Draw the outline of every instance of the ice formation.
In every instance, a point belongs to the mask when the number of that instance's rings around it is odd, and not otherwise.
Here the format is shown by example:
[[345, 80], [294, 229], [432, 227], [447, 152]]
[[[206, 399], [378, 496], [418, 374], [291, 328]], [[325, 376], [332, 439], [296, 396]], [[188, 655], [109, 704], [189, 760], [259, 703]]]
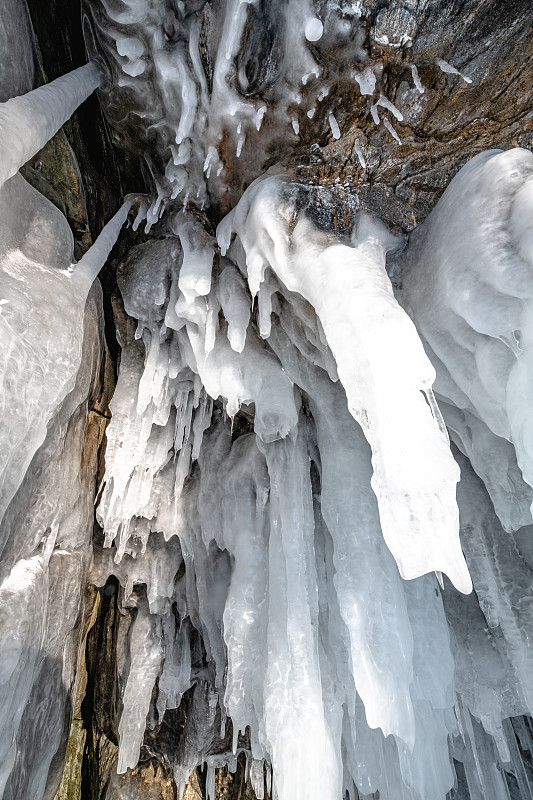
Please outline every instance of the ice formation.
[[86, 430], [87, 400], [97, 385], [101, 348], [101, 292], [91, 288], [117, 237], [129, 203], [112, 219], [77, 265], [73, 263], [73, 236], [64, 215], [18, 174], [18, 167], [47, 141], [100, 81], [100, 70], [92, 63], [46, 86], [0, 105], [0, 145], [3, 181], [0, 190], [0, 640], [0, 796], [42, 798], [53, 762], [64, 736], [64, 709], [76, 684], [75, 658], [80, 636], [79, 616], [89, 567], [93, 510], [94, 458], [82, 452]]
[[[321, 18], [310, 0], [287, 0], [280, 25], [267, 5], [229, 0], [207, 36], [194, 7], [178, 3], [172, 14], [155, 1], [88, 4], [110, 65], [102, 101], [118, 133], [145, 157], [154, 193], [127, 199], [76, 265], [66, 218], [16, 172], [100, 83], [101, 71], [94, 63], [0, 106], [0, 332], [2, 347], [0, 442], [0, 797], [41, 799], [63, 731], [63, 706], [58, 704], [33, 728], [32, 704], [42, 709], [55, 689], [70, 697], [76, 682], [70, 654], [79, 652], [81, 593], [87, 580], [103, 588], [112, 576], [120, 583], [117, 667], [121, 701], [117, 773], [136, 768], [148, 737], [186, 702], [187, 726], [174, 752], [165, 754], [181, 796], [194, 769], [205, 764], [207, 800], [215, 798], [215, 770], [244, 756], [255, 797], [283, 800], [506, 800], [531, 800], [533, 570], [533, 451], [529, 405], [533, 380], [533, 154], [520, 148], [479, 154], [457, 174], [432, 212], [405, 240], [374, 216], [359, 210], [350, 237], [322, 228], [308, 212], [311, 189], [277, 167], [257, 177], [251, 164], [280, 134], [291, 145], [333, 90], [320, 47], [347, 48], [346, 79], [357, 82], [372, 119], [401, 141], [384, 112], [403, 122], [403, 112], [376, 87], [382, 65], [366, 58], [359, 29], [362, 3], [331, 4]], [[94, 471], [80, 465], [88, 400], [96, 382], [101, 348], [98, 289], [92, 287], [134, 205], [138, 208], [132, 231], [146, 230], [118, 266], [121, 360], [106, 433], [105, 474], [97, 492], [96, 518], [102, 534], [90, 552]], [[392, 39], [380, 11], [374, 40], [397, 50], [412, 41], [408, 26]], [[284, 57], [257, 63], [255, 30], [266, 31]], [[343, 138], [335, 107], [322, 107], [333, 140]], [[240, 199], [224, 214], [228, 183], [236, 174]], [[55, 598], [73, 594], [68, 615], [54, 615]], [[425, 93], [415, 63], [406, 62], [417, 97]], [[218, 227], [201, 212], [208, 202], [218, 203]], [[365, 171], [364, 142], [357, 137], [350, 146]], [[207, 76], [201, 54], [212, 45], [216, 55]], [[433, 61], [443, 72], [461, 74], [441, 58]], [[145, 103], [123, 114], [125, 98]]]
[[[165, 687], [157, 708], [159, 719], [195, 681], [181, 630], [190, 624], [201, 630], [210, 670], [206, 689], [210, 707], [233, 722], [233, 753], [248, 747], [253, 764], [266, 763], [279, 798], [339, 797], [345, 792], [394, 798], [444, 798], [456, 780], [450, 758], [463, 763], [471, 797], [508, 797], [504, 773], [523, 770], [508, 717], [531, 713], [529, 620], [530, 568], [520, 555], [523, 527], [531, 524], [530, 487], [520, 478], [511, 431], [523, 418], [493, 432], [483, 411], [495, 405], [489, 390], [501, 380], [477, 386], [472, 377], [482, 372], [446, 345], [445, 322], [464, 298], [438, 284], [460, 274], [465, 285], [489, 278], [482, 226], [496, 224], [489, 210], [483, 223], [476, 211], [476, 197], [488, 198], [471, 176], [485, 164], [487, 187], [498, 170], [498, 219], [502, 219], [502, 254], [510, 260], [507, 293], [527, 295], [527, 186], [533, 158], [518, 150], [475, 158], [454, 180], [440, 203], [398, 258], [404, 284], [398, 295], [431, 346], [437, 316], [443, 351], [425, 353], [414, 326], [395, 299], [385, 268], [385, 254], [402, 244], [378, 222], [360, 213], [350, 243], [321, 232], [296, 207], [297, 185], [280, 176], [259, 179], [218, 227], [216, 243], [181, 211], [170, 225], [177, 235], [141, 244], [131, 253], [118, 279], [126, 311], [133, 320], [124, 348], [108, 437], [106, 483], [97, 513], [110, 546], [115, 539], [115, 568], [102, 551], [95, 579], [101, 585], [113, 570], [125, 584], [127, 602], [140, 604], [130, 643], [131, 665], [125, 689], [120, 768], [135, 766], [144, 726], [128, 720], [136, 707], [147, 711], [157, 674]], [[527, 364], [527, 332], [516, 345], [521, 316], [506, 316], [515, 338], [507, 341], [497, 313], [477, 313], [492, 328], [494, 345], [511, 353], [493, 363], [507, 375]], [[174, 765], [176, 781], [183, 788], [193, 767], [205, 760], [210, 769], [233, 760], [232, 751], [213, 753], [201, 738]], [[481, 607], [449, 586], [438, 588], [444, 572], [466, 594], [471, 586], [458, 537], [460, 523], [465, 553]], [[472, 459], [452, 458], [440, 410], [431, 389], [437, 369], [437, 392], [454, 441]], [[447, 370], [460, 380], [464, 363], [474, 395], [459, 404]], [[470, 212], [479, 220], [478, 262], [464, 244], [474, 236]], [[237, 416], [254, 425], [253, 432], [231, 437]], [[486, 442], [486, 464], [475, 452], [473, 435]], [[455, 224], [453, 249], [436, 245]], [[148, 651], [151, 672], [138, 673], [137, 660]], [[147, 583], [148, 601], [132, 592], [135, 583]], [[527, 473], [521, 438], [514, 444], [526, 478]], [[172, 547], [172, 566], [161, 566], [161, 552]], [[420, 280], [415, 270], [433, 270], [434, 282]], [[183, 558], [185, 575], [172, 580]], [[491, 748], [487, 764], [476, 754]], [[180, 618], [176, 628], [171, 604], [175, 603]], [[264, 792], [262, 770], [255, 791]], [[509, 405], [509, 419], [522, 406]], [[499, 454], [499, 483], [493, 463]], [[493, 514], [489, 493], [502, 521]]]

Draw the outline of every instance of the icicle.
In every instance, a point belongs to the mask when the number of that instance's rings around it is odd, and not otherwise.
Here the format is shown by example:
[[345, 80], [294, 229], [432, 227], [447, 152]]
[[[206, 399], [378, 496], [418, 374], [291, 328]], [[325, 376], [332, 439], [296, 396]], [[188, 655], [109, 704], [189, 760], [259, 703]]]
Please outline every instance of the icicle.
[[[458, 471], [448, 448], [448, 444], [422, 395], [424, 388], [431, 388], [435, 375], [412, 323], [395, 301], [385, 267], [385, 253], [399, 244], [383, 227], [365, 215], [360, 216], [353, 249], [323, 240], [308, 221], [300, 217], [289, 239], [286, 218], [272, 213], [279, 186], [284, 184], [279, 178], [268, 178], [249, 187], [227, 222], [221, 223], [220, 232], [226, 239], [235, 229], [246, 254], [246, 265], [252, 294], [256, 293], [266, 266], [270, 265], [288, 289], [301, 295], [315, 308], [337, 363], [339, 375], [347, 394], [350, 411], [361, 425], [372, 447], [374, 472], [372, 484], [378, 500], [383, 533], [404, 578], [413, 578], [434, 570], [444, 571], [461, 591], [471, 591], [471, 582], [459, 543], [457, 506], [454, 500]], [[395, 387], [395, 412], [386, 409], [390, 385]], [[429, 527], [433, 532], [431, 545], [426, 537]], [[415, 438], [421, 451], [414, 456]], [[406, 439], [403, 448], [398, 443], [405, 433]], [[334, 269], [335, 283], [327, 281]], [[402, 426], [394, 424], [399, 412]], [[368, 330], [380, 332], [369, 338]]]
[[100, 271], [103, 267], [118, 237], [132, 204], [130, 200], [126, 200], [118, 211], [104, 227], [95, 242], [83, 256], [77, 264], [73, 265], [73, 282], [79, 284], [87, 292]]
[[392, 112], [391, 113], [395, 116], [398, 121], [402, 121], [403, 117], [402, 113], [398, 110], [394, 104], [390, 102], [387, 98], [382, 95], [381, 94], [375, 106], [381, 106]]
[[408, 66], [410, 66], [414, 84], [419, 93], [422, 94], [424, 93], [424, 88], [421, 83], [416, 65], [412, 63]]
[[360, 89], [361, 95], [373, 95], [376, 83], [376, 76], [374, 70], [376, 68], [368, 67], [362, 72], [354, 72], [353, 76], [359, 85]]
[[386, 117], [384, 117], [383, 120], [384, 127], [388, 130], [396, 141], [401, 145], [401, 141], [400, 138], [395, 130], [392, 125]]
[[244, 280], [239, 272], [231, 263], [224, 267], [219, 277], [217, 289], [217, 295], [223, 312], [228, 324], [228, 339], [233, 350], [240, 353], [243, 351], [250, 317], [251, 304]]
[[261, 105], [257, 111], [256, 122], [256, 130], [259, 131], [261, 127], [263, 118], [266, 113], [267, 109], [267, 105]]
[[172, 221], [172, 229], [179, 238], [183, 249], [183, 262], [180, 271], [178, 285], [187, 303], [192, 303], [196, 297], [208, 295], [211, 287], [211, 275], [214, 253], [211, 239], [194, 219], [184, 214], [179, 214]]
[[18, 169], [37, 153], [70, 117], [81, 103], [99, 86], [102, 78], [99, 68], [92, 62], [20, 97], [13, 98], [0, 105], [0, 186], [16, 173]]
[[358, 139], [354, 143], [353, 151], [357, 156], [360, 164], [363, 169], [366, 169], [366, 163], [363, 154], [362, 148], [360, 143]]
[[449, 74], [456, 74], [460, 76], [467, 84], [472, 83], [472, 79], [464, 75], [451, 65], [443, 59], [437, 58], [434, 62], [438, 65], [442, 72]]
[[339, 126], [335, 117], [332, 112], [329, 112], [328, 119], [333, 138], [339, 140], [341, 135]]
[[119, 725], [119, 748], [117, 774], [125, 773], [128, 767], [132, 768], [136, 766], [138, 760], [153, 688], [159, 675], [163, 657], [161, 645], [161, 625], [159, 617], [150, 615], [146, 601], [139, 603], [137, 615], [133, 623], [129, 639], [130, 664], [123, 697], [124, 706]]

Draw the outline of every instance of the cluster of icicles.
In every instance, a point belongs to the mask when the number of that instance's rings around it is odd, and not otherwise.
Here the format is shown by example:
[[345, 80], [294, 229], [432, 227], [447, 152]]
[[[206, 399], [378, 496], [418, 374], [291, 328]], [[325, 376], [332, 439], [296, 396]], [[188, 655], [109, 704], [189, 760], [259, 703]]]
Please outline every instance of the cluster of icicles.
[[[508, 718], [533, 712], [532, 604], [530, 526], [533, 474], [531, 427], [533, 261], [533, 156], [519, 149], [480, 155], [464, 168], [396, 261], [399, 305], [385, 268], [386, 253], [401, 245], [380, 223], [361, 213], [349, 243], [318, 231], [294, 205], [292, 181], [278, 176], [256, 180], [211, 237], [192, 214], [169, 214], [167, 231], [132, 250], [118, 277], [125, 309], [134, 322], [126, 329], [107, 439], [105, 483], [97, 512], [109, 547], [96, 558], [94, 580], [102, 585], [113, 572], [125, 587], [123, 602], [138, 611], [124, 620], [119, 772], [137, 764], [147, 722], [154, 727], [195, 683], [191, 730], [173, 766], [180, 792], [197, 764], [208, 763], [208, 795], [214, 797], [214, 768], [235, 763], [238, 751], [245, 749], [256, 797], [270, 793], [281, 800], [318, 800], [379, 794], [380, 800], [438, 800], [454, 788], [457, 798], [532, 797], [521, 753], [533, 747], [527, 722]], [[99, 80], [91, 64], [56, 83], [36, 92], [0, 107], [1, 145], [26, 137], [25, 114], [53, 117], [50, 135]], [[127, 204], [78, 266], [55, 277], [83, 285], [72, 304], [79, 308], [126, 215]], [[6, 189], [19, 164], [41, 143], [32, 141], [20, 156], [4, 159]], [[201, 637], [206, 663], [202, 669], [190, 648], [192, 629]], [[215, 742], [231, 719], [234, 745], [221, 752]], [[27, 424], [38, 428], [58, 398], [42, 394], [42, 419]], [[452, 458], [445, 423], [458, 450]]]
[[[185, 208], [190, 201], [202, 208], [209, 198], [221, 196], [234, 175], [257, 177], [259, 164], [272, 160], [272, 153], [297, 147], [313, 122], [322, 117], [334, 140], [341, 137], [345, 114], [339, 101], [347, 87], [357, 85], [361, 95], [368, 98], [368, 112], [376, 126], [383, 125], [394, 140], [401, 141], [390, 120], [403, 122], [403, 113], [385, 96], [382, 84], [383, 64], [375, 60], [363, 45], [368, 35], [366, 13], [363, 2], [313, 3], [309, 0], [269, 0], [267, 4], [229, 0], [213, 9], [203, 3], [156, 4], [150, 0], [107, 0], [91, 4], [90, 13], [97, 39], [114, 78], [102, 104], [107, 117], [128, 148], [142, 153], [155, 189], [146, 214], [147, 230], [162, 217], [169, 202], [179, 198]], [[403, 96], [412, 103], [424, 92], [415, 63], [407, 61], [413, 80]], [[363, 170], [372, 150], [363, 134], [355, 139], [354, 151]], [[471, 80], [441, 58], [433, 61], [444, 73], [460, 75], [469, 84]]]
[[[379, 798], [442, 799], [453, 786], [467, 785], [470, 798], [510, 798], [508, 781], [517, 781], [522, 797], [532, 797], [510, 717], [533, 711], [533, 658], [528, 641], [533, 624], [530, 533], [533, 474], [528, 426], [532, 344], [528, 327], [533, 286], [531, 203], [533, 199], [533, 156], [524, 150], [478, 155], [461, 173], [394, 263], [403, 283], [397, 294], [422, 332], [430, 362], [411, 319], [398, 303], [385, 268], [386, 253], [403, 244], [374, 219], [360, 213], [350, 243], [318, 231], [294, 203], [294, 183], [277, 175], [256, 180], [211, 237], [192, 214], [175, 213], [158, 237], [134, 248], [119, 273], [119, 286], [129, 318], [108, 434], [105, 483], [97, 513], [112, 551], [99, 554], [94, 580], [101, 585], [114, 573], [125, 587], [124, 604], [139, 610], [123, 622], [129, 644], [120, 728], [119, 771], [137, 764], [146, 722], [153, 728], [193, 684], [203, 684], [191, 713], [196, 722], [173, 767], [180, 792], [195, 766], [208, 763], [208, 793], [214, 798], [214, 768], [234, 764], [242, 748], [250, 754], [249, 771], [258, 798], [271, 789], [282, 800], [368, 796], [379, 791]], [[207, 656], [207, 669], [194, 668], [187, 631], [199, 630]], [[517, 720], [522, 750], [532, 750], [528, 727]], [[233, 745], [220, 752], [227, 718], [232, 722]], [[436, 366], [440, 411], [432, 394]], [[457, 448], [452, 458], [445, 423]], [[475, 210], [480, 196], [484, 202], [483, 220]], [[458, 780], [451, 761], [463, 764]], [[470, 593], [472, 575], [479, 601]]]

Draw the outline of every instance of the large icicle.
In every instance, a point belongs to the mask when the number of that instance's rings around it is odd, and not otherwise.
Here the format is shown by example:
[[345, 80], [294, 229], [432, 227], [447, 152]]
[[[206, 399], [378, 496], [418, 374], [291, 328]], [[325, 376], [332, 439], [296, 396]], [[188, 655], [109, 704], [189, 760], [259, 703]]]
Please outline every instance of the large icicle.
[[[393, 733], [412, 745], [414, 739], [414, 717], [409, 692], [412, 670], [412, 634], [404, 599], [402, 585], [394, 560], [386, 547], [381, 535], [377, 504], [370, 485], [372, 474], [369, 449], [360, 429], [348, 412], [345, 395], [340, 386], [331, 382], [325, 373], [309, 363], [279, 330], [274, 329], [269, 340], [291, 378], [307, 393], [316, 428], [321, 467], [321, 511], [333, 541], [333, 561], [336, 571], [334, 580], [341, 614], [348, 632], [355, 687], [365, 706], [366, 717], [370, 727], [381, 727], [385, 735]], [[374, 622], [381, 618], [390, 620], [390, 627], [381, 629]]]
[[276, 791], [281, 799], [310, 800], [339, 796], [341, 777], [340, 765], [324, 712], [317, 642], [318, 597], [314, 559], [314, 527], [309, 462], [301, 427], [295, 443], [289, 439], [261, 446], [266, 458], [271, 484], [270, 511], [268, 626], [268, 658], [264, 691], [264, 734], [270, 744]]
[[246, 191], [238, 205], [220, 225], [217, 233], [223, 253], [229, 248], [233, 231], [247, 256], [240, 267], [247, 272], [252, 296], [258, 293], [266, 268], [270, 266], [289, 291], [298, 293], [314, 306], [335, 359], [348, 399], [349, 409], [361, 426], [371, 446], [374, 474], [371, 482], [378, 500], [383, 534], [404, 578], [413, 578], [434, 570], [445, 572], [462, 592], [470, 591], [471, 583], [459, 543], [455, 485], [460, 475], [449, 450], [446, 433], [431, 390], [435, 374], [411, 321], [396, 302], [385, 269], [385, 253], [397, 244], [384, 229], [362, 214], [352, 247], [332, 242], [301, 217], [289, 237], [288, 220], [296, 215], [283, 194], [288, 184], [278, 177], [257, 181]]
[[105, 264], [110, 253], [117, 240], [132, 204], [130, 200], [126, 200], [118, 211], [104, 227], [93, 244], [74, 267], [73, 283], [78, 284], [82, 291], [88, 292], [93, 282]]
[[0, 185], [15, 174], [22, 165], [35, 155], [71, 116], [79, 105], [99, 86], [102, 76], [100, 69], [92, 62], [24, 95], [11, 99], [0, 105]]

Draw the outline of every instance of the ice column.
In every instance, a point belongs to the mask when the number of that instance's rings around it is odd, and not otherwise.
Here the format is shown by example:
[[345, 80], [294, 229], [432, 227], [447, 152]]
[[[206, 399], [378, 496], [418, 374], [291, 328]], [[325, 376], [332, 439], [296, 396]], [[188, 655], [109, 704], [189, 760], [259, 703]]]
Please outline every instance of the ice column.
[[121, 229], [126, 220], [132, 204], [130, 200], [126, 200], [118, 211], [104, 227], [94, 243], [75, 266], [73, 276], [73, 283], [87, 293], [98, 274], [103, 267], [110, 253], [118, 238]]

